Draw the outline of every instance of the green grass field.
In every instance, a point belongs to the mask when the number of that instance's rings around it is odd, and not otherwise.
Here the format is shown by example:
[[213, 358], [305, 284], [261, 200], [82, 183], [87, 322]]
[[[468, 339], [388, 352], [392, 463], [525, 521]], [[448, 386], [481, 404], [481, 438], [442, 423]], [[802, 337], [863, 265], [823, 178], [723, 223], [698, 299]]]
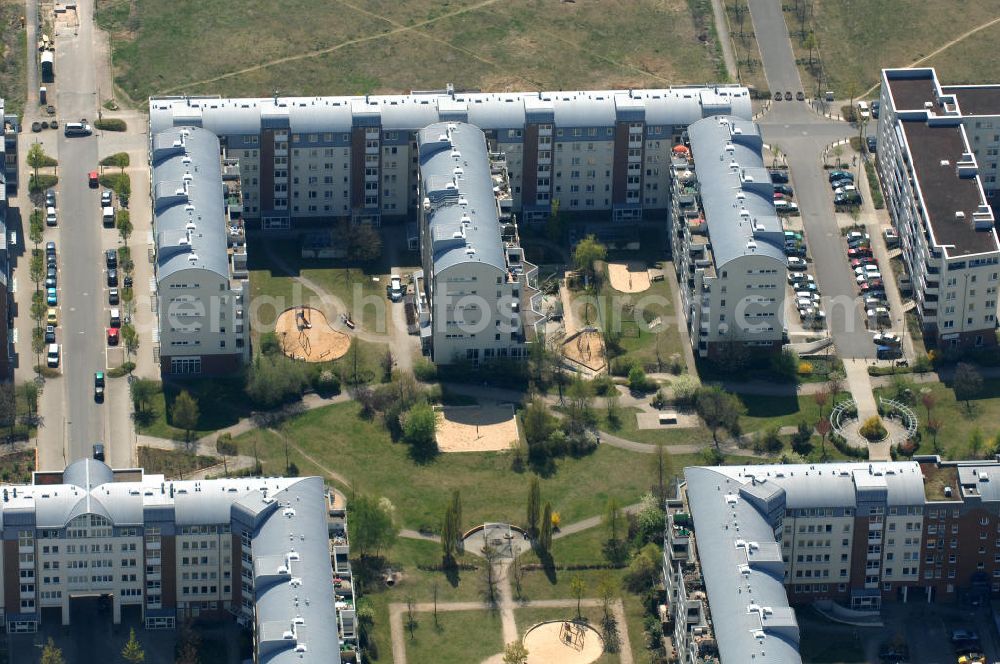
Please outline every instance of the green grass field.
[[0, 41], [0, 90], [3, 90], [4, 106], [5, 113], [21, 115], [24, 109], [25, 97], [25, 62], [27, 57], [26, 34], [20, 27], [19, 18], [24, 14], [24, 4], [15, 0], [0, 0], [0, 22], [4, 27]]
[[[440, 611], [435, 622], [434, 613], [420, 612], [415, 614], [416, 626], [411, 637], [406, 630], [406, 649], [408, 661], [423, 662], [479, 662], [503, 650], [500, 616], [498, 611], [482, 610], [466, 611]], [[403, 623], [405, 628], [407, 619], [404, 614]]]
[[97, 22], [112, 33], [116, 83], [135, 101], [161, 93], [217, 93], [225, 95], [271, 95], [276, 88], [284, 94], [346, 94], [436, 88], [453, 81], [457, 87], [489, 90], [663, 87], [669, 84], [704, 82], [717, 79], [711, 53], [701, 42], [685, 0], [610, 0], [570, 3], [535, 0], [419, 0], [315, 3], [309, 0], [291, 0], [278, 4], [255, 1], [236, 6], [217, 0], [162, 2], [151, 0], [99, 0]]
[[[427, 464], [414, 464], [405, 444], [392, 442], [381, 424], [357, 418], [357, 404], [348, 403], [329, 406], [296, 416], [284, 425], [283, 431], [296, 446], [324, 465], [354, 482], [358, 490], [385, 496], [392, 500], [403, 527], [438, 529], [450, 492], [458, 488], [462, 493], [466, 527], [489, 520], [523, 521], [524, 501], [527, 494], [528, 476], [511, 471], [509, 453], [477, 453], [441, 454]], [[633, 503], [648, 490], [653, 478], [652, 466], [637, 467], [635, 453], [601, 445], [595, 453], [581, 458], [566, 458], [556, 461], [556, 472], [541, 481], [543, 499], [551, 502], [566, 524], [601, 513], [609, 496], [615, 496], [621, 504]], [[283, 471], [284, 467], [284, 446], [277, 436], [265, 431], [258, 431], [238, 437], [241, 453], [252, 455], [253, 438], [257, 436], [259, 453], [266, 473]], [[324, 474], [293, 448], [289, 456], [304, 474]]]
[[[825, 71], [829, 81], [824, 88], [836, 91], [838, 98], [849, 98], [853, 85], [856, 96], [879, 82], [880, 69], [884, 67], [906, 67], [968, 31], [1000, 16], [1000, 0], [986, 0], [964, 4], [958, 13], [952, 6], [911, 0], [838, 0], [831, 2], [814, 3], [815, 11], [812, 27], [817, 37]], [[994, 44], [1000, 35], [1000, 25], [979, 32], [919, 66], [939, 66], [943, 82], [993, 82], [1000, 57], [995, 49], [983, 48], [984, 44]], [[791, 12], [785, 13], [798, 57], [806, 57], [797, 34], [798, 24]], [[806, 90], [816, 89], [807, 80], [803, 73]]]
[[142, 468], [148, 473], [164, 474], [168, 479], [182, 478], [189, 473], [221, 463], [221, 459], [213, 456], [197, 455], [181, 450], [169, 450], [140, 446], [137, 448], [138, 460], [138, 466]]

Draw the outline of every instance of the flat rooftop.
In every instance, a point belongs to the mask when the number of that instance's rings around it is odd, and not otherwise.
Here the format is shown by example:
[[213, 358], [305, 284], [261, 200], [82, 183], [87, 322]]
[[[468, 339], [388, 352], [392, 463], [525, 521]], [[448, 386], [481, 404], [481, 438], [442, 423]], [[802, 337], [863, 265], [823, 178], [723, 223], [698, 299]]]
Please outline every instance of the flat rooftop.
[[[913, 162], [914, 170], [922, 192], [925, 209], [936, 243], [948, 247], [948, 255], [952, 257], [964, 254], [976, 254], [999, 250], [995, 233], [990, 230], [977, 231], [973, 224], [973, 216], [982, 201], [976, 178], [959, 178], [957, 172], [957, 165], [967, 148], [958, 125], [932, 126], [922, 120], [901, 121]], [[958, 211], [964, 212], [964, 218], [955, 218]]]
[[956, 96], [961, 112], [963, 116], [976, 115], [1000, 115], [1000, 85], [981, 85], [977, 86], [951, 86], [943, 87], [942, 91], [946, 94], [952, 94]]
[[933, 79], [929, 74], [925, 77], [915, 78], [889, 78], [888, 82], [896, 110], [921, 110], [925, 108], [925, 102], [932, 102], [937, 109], [937, 96]]
[[[958, 469], [954, 466], [942, 466], [932, 463], [921, 463], [921, 470], [923, 474], [926, 499], [930, 501], [961, 500], [958, 490]], [[951, 496], [945, 496], [945, 487], [950, 488]]]

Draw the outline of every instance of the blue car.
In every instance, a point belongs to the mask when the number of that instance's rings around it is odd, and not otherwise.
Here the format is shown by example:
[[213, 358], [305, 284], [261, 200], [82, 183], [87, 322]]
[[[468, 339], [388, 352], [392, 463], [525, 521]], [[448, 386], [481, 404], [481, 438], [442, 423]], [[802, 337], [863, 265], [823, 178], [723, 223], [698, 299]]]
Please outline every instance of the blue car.
[[47, 304], [50, 306], [57, 306], [57, 292], [55, 288], [47, 288]]

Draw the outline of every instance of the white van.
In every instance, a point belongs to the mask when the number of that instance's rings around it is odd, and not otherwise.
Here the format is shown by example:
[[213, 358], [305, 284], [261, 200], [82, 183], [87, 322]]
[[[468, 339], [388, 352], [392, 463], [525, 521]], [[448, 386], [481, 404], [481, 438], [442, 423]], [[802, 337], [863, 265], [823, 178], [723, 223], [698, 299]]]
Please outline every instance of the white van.
[[861, 119], [868, 120], [870, 117], [870, 111], [868, 102], [864, 101], [859, 101], [857, 106], [859, 113]]
[[103, 225], [106, 227], [110, 227], [114, 226], [115, 216], [115, 212], [113, 206], [103, 206], [102, 217]]
[[55, 368], [59, 366], [59, 357], [60, 353], [58, 344], [54, 343], [48, 345], [47, 358], [47, 367]]
[[121, 328], [121, 323], [120, 310], [117, 308], [111, 308], [110, 313], [110, 328]]

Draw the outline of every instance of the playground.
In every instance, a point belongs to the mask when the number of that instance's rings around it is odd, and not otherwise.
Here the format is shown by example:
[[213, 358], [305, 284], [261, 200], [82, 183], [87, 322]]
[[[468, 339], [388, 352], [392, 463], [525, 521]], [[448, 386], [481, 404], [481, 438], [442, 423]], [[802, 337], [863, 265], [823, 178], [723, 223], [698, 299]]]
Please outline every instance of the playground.
[[604, 651], [603, 639], [595, 629], [582, 622], [558, 620], [539, 623], [530, 628], [522, 640], [528, 652], [527, 664], [589, 664], [599, 659]]
[[292, 307], [279, 314], [275, 324], [275, 333], [285, 355], [294, 359], [310, 362], [324, 362], [336, 360], [347, 354], [351, 341], [348, 335], [332, 328], [324, 314], [315, 308], [307, 307]]
[[512, 404], [495, 403], [467, 406], [444, 406], [438, 412], [438, 424], [436, 434], [439, 451], [444, 452], [476, 452], [509, 450], [513, 442], [519, 440], [519, 434]]
[[563, 353], [566, 358], [596, 373], [603, 371], [606, 367], [606, 358], [605, 345], [600, 331], [594, 327], [586, 327], [567, 338], [563, 345]]
[[624, 293], [636, 293], [648, 290], [651, 284], [649, 273], [644, 262], [622, 263], [612, 262], [607, 265], [610, 284], [615, 290]]

